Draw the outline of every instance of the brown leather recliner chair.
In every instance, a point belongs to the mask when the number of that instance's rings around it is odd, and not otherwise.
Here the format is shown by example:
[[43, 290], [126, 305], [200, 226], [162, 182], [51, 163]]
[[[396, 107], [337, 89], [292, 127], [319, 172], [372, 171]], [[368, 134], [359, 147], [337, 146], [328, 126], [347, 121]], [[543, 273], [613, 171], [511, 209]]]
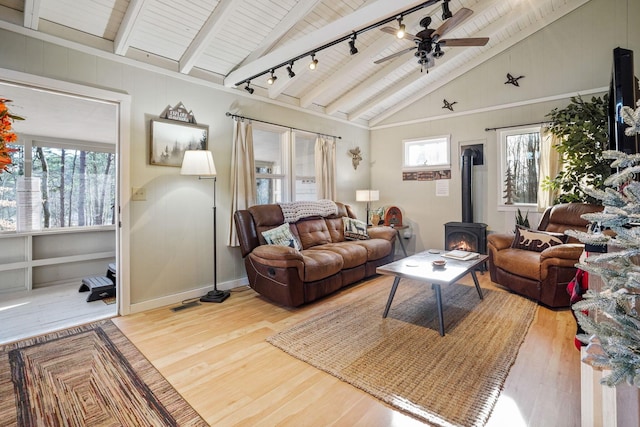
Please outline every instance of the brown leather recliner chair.
[[[567, 243], [549, 247], [540, 252], [513, 248], [514, 234], [496, 234], [488, 234], [489, 271], [492, 281], [522, 295], [553, 308], [570, 306], [570, 297], [566, 290], [567, 285], [575, 275], [576, 267], [585, 245], [570, 237]], [[546, 210], [537, 229], [543, 231], [561, 233], [571, 229], [585, 232], [588, 224], [580, 215], [602, 211], [602, 206], [580, 203], [568, 203], [552, 206]]]

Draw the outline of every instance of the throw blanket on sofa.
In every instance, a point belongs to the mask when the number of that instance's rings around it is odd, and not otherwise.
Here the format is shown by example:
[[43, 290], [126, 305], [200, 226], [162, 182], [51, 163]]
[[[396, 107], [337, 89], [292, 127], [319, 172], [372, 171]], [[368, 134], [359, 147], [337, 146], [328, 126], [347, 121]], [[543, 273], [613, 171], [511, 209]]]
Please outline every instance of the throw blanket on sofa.
[[285, 222], [289, 223], [293, 223], [303, 218], [311, 216], [320, 216], [324, 217], [337, 214], [338, 210], [337, 205], [332, 200], [325, 199], [314, 201], [302, 201], [283, 203], [279, 204], [283, 213]]

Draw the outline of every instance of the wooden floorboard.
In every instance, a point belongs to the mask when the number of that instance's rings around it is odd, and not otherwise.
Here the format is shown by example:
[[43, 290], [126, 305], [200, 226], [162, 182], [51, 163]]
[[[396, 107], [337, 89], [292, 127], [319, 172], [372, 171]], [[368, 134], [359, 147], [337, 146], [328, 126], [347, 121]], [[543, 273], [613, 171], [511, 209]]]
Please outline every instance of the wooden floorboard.
[[[395, 410], [360, 390], [292, 357], [267, 343], [267, 337], [309, 317], [332, 309], [339, 303], [356, 299], [376, 288], [391, 288], [391, 278], [377, 277], [372, 280], [358, 284], [315, 303], [295, 309], [274, 305], [247, 288], [236, 290], [224, 304], [208, 303], [176, 312], [167, 307], [114, 319], [115, 323], [211, 426], [423, 426], [421, 422]], [[580, 425], [580, 366], [579, 353], [573, 345], [574, 323], [570, 310], [550, 310], [540, 306], [510, 373], [487, 426], [559, 426], [568, 427]], [[484, 288], [497, 289], [486, 273], [478, 276]]]
[[63, 284], [36, 289], [28, 291], [19, 291], [0, 294], [0, 344], [6, 343], [102, 319], [117, 316], [117, 304], [106, 305], [102, 300], [86, 302], [88, 292], [79, 292], [81, 282], [76, 283]]

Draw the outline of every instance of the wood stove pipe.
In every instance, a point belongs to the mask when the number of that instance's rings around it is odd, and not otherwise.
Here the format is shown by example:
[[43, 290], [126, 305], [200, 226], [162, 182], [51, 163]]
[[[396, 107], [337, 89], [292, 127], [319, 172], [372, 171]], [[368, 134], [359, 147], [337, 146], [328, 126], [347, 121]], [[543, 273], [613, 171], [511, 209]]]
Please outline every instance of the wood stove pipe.
[[476, 153], [473, 149], [468, 148], [464, 150], [462, 157], [462, 170], [461, 174], [462, 182], [462, 222], [469, 223], [473, 223], [472, 189], [472, 175], [473, 157], [475, 157]]

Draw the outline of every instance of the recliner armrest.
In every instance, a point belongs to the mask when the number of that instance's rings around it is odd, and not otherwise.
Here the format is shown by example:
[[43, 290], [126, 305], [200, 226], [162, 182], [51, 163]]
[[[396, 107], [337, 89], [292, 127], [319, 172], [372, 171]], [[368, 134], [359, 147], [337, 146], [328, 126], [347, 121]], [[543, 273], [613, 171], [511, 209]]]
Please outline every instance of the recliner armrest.
[[367, 233], [370, 238], [377, 238], [384, 239], [389, 241], [393, 241], [397, 236], [397, 232], [394, 228], [387, 226], [374, 226], [367, 229]]
[[496, 233], [492, 233], [487, 236], [488, 243], [492, 245], [496, 250], [502, 250], [511, 247], [513, 241], [515, 237], [515, 234]]
[[568, 244], [563, 244], [549, 247], [541, 252], [541, 261], [551, 258], [556, 258], [572, 260], [578, 261], [580, 257], [584, 250], [584, 244], [576, 243], [566, 243]]
[[252, 253], [255, 256], [265, 260], [274, 260], [283, 261], [287, 260], [296, 261], [302, 261], [303, 257], [301, 253], [297, 249], [286, 246], [274, 245], [260, 245], [253, 250]]

